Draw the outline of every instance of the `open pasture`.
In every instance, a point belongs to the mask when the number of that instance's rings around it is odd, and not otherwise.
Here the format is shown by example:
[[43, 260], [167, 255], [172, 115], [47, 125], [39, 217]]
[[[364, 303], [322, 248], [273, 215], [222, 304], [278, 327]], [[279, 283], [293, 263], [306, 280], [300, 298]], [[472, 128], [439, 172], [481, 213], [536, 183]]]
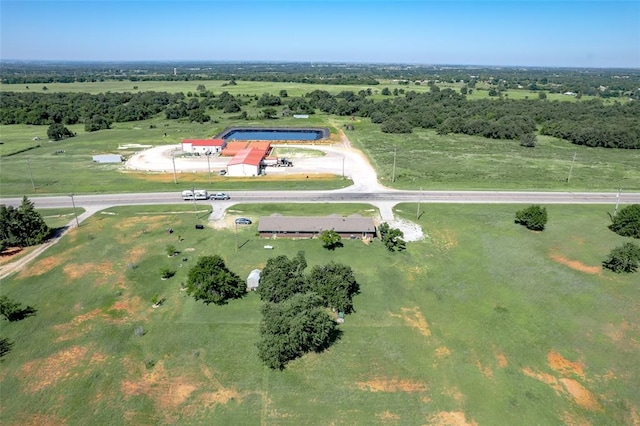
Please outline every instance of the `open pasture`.
[[[254, 218], [253, 226], [196, 229], [193, 224], [207, 222], [208, 208], [195, 211], [182, 205], [115, 208], [94, 215], [21, 273], [2, 281], [2, 294], [38, 309], [35, 315], [19, 322], [0, 322], [1, 333], [16, 343], [0, 364], [0, 423], [5, 424], [406, 424], [506, 425], [521, 424], [635, 424], [639, 416], [640, 297], [637, 275], [618, 275], [602, 271], [599, 264], [610, 249], [626, 240], [607, 230], [609, 206], [550, 206], [547, 230], [537, 234], [513, 223], [516, 205], [424, 205], [419, 222], [428, 237], [409, 245], [405, 252], [389, 253], [380, 242], [345, 241], [342, 248], [327, 252], [319, 240], [260, 240], [256, 236], [256, 218], [275, 212], [290, 214], [375, 214], [370, 205], [348, 205], [234, 206], [226, 215]], [[354, 298], [356, 312], [346, 318], [340, 339], [324, 353], [306, 355], [279, 372], [262, 367], [255, 353], [261, 307], [256, 293], [222, 306], [205, 306], [179, 291], [190, 265], [201, 255], [220, 254], [230, 269], [243, 277], [276, 255], [292, 256], [304, 249], [309, 267], [334, 260], [352, 266], [362, 292]], [[400, 204], [395, 211], [403, 218], [414, 221], [417, 204]], [[177, 270], [170, 280], [159, 279], [162, 266]], [[181, 253], [168, 259], [164, 247], [172, 243]], [[155, 310], [150, 300], [155, 293], [166, 301]], [[264, 250], [266, 241], [275, 249]]]

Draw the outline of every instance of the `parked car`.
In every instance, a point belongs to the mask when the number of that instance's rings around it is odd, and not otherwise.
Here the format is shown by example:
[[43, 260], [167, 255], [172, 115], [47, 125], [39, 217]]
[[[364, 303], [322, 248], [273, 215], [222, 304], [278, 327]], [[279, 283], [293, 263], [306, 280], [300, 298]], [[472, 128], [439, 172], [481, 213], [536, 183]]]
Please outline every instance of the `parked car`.
[[237, 218], [236, 220], [235, 218], [235, 223], [238, 224], [248, 225], [252, 224], [252, 221], [250, 219], [246, 218]]
[[219, 171], [219, 175], [222, 176], [226, 175], [227, 174], [226, 170], [223, 169]]
[[211, 201], [212, 200], [226, 200], [230, 199], [230, 196], [228, 194], [224, 193], [217, 193], [210, 196]]

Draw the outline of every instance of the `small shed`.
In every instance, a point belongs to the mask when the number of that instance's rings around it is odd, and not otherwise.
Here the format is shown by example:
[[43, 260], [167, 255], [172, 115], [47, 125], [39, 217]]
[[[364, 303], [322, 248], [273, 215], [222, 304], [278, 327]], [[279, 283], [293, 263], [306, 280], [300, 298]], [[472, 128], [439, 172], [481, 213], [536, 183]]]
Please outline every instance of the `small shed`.
[[118, 154], [102, 154], [100, 155], [94, 155], [93, 157], [93, 161], [99, 163], [119, 163], [123, 161], [122, 156]]
[[261, 270], [257, 269], [253, 269], [250, 273], [247, 279], [247, 289], [250, 291], [254, 291], [258, 288], [260, 280]]

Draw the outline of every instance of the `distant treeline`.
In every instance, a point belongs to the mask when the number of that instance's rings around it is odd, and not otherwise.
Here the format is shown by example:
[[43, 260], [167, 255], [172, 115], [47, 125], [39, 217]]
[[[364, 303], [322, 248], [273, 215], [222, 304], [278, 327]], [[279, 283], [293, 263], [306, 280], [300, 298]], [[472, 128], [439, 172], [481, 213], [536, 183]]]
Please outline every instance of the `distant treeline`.
[[227, 92], [215, 94], [199, 85], [196, 94], [172, 94], [160, 92], [84, 94], [80, 93], [5, 93], [0, 100], [0, 124], [29, 124], [42, 125], [58, 123], [65, 124], [85, 123], [85, 130], [90, 131], [108, 128], [110, 123], [143, 120], [164, 112], [166, 119], [183, 119], [199, 122], [209, 122], [208, 110], [215, 109], [228, 113], [240, 113], [239, 118], [248, 118], [245, 106], [253, 104], [256, 108], [263, 108], [261, 118], [275, 118], [279, 115], [298, 114], [312, 114], [317, 111], [342, 116], [356, 116], [369, 118], [387, 133], [410, 133], [416, 128], [434, 129], [441, 134], [459, 133], [497, 139], [517, 139], [536, 132], [561, 138], [576, 144], [598, 147], [636, 149], [640, 148], [640, 103], [635, 101], [606, 105], [599, 99], [575, 102], [536, 100], [516, 100], [501, 98], [470, 101], [466, 96], [448, 88], [442, 89], [432, 84], [430, 91], [419, 93], [409, 90], [381, 91], [389, 97], [377, 102], [372, 99], [372, 88], [357, 92], [343, 91], [335, 95], [323, 90], [315, 90], [300, 97], [288, 97], [284, 90], [277, 95], [232, 95]]
[[88, 82], [111, 80], [128, 81], [180, 81], [225, 80], [305, 83], [343, 85], [352, 84], [372, 86], [378, 85], [381, 80], [395, 80], [401, 84], [424, 84], [428, 82], [445, 83], [463, 83], [472, 87], [478, 82], [500, 91], [519, 89], [535, 91], [543, 90], [553, 93], [571, 92], [576, 94], [603, 97], [623, 97], [640, 98], [640, 69], [584, 69], [520, 67], [433, 66], [398, 64], [294, 63], [228, 63], [194, 62], [175, 63], [143, 62], [108, 63], [104, 62], [91, 63], [13, 62], [1, 61], [0, 66], [0, 82], [8, 84], [34, 84]]

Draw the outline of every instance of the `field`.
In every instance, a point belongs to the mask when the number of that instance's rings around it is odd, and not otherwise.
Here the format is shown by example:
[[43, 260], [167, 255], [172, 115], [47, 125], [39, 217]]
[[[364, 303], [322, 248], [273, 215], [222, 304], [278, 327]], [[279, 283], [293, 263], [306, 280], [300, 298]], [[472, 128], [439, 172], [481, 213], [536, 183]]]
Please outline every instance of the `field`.
[[[546, 231], [537, 234], [512, 223], [517, 206], [493, 205], [423, 205], [419, 222], [428, 238], [408, 245], [407, 252], [389, 254], [379, 242], [346, 241], [343, 248], [327, 252], [318, 240], [268, 240], [275, 250], [263, 250], [264, 240], [256, 239], [256, 226], [208, 228], [195, 231], [193, 223], [206, 223], [208, 211], [193, 212], [182, 205], [115, 208], [94, 215], [21, 273], [2, 281], [2, 293], [38, 310], [35, 315], [19, 322], [1, 322], [1, 334], [16, 342], [0, 364], [0, 423], [9, 425], [44, 424], [404, 424], [478, 425], [549, 424], [638, 424], [640, 420], [640, 366], [640, 313], [638, 277], [603, 272], [599, 265], [610, 249], [626, 240], [607, 230], [607, 206], [548, 206], [550, 220]], [[221, 307], [198, 304], [179, 290], [189, 267], [200, 255], [221, 254], [229, 268], [243, 277], [275, 255], [293, 255], [303, 249], [310, 266], [335, 260], [352, 266], [362, 291], [354, 300], [356, 312], [346, 318], [339, 341], [323, 353], [306, 355], [279, 372], [262, 367], [255, 353], [261, 305], [255, 293]], [[227, 213], [227, 224], [237, 215], [255, 219], [276, 211], [288, 214], [374, 214], [369, 205], [238, 205]], [[402, 204], [395, 213], [414, 221], [416, 204]], [[159, 270], [165, 265], [178, 271], [175, 277], [162, 282]], [[176, 246], [181, 255], [169, 259], [163, 250], [168, 243]], [[155, 293], [167, 301], [155, 310], [150, 300]], [[142, 337], [133, 332], [138, 326], [145, 330]]]

